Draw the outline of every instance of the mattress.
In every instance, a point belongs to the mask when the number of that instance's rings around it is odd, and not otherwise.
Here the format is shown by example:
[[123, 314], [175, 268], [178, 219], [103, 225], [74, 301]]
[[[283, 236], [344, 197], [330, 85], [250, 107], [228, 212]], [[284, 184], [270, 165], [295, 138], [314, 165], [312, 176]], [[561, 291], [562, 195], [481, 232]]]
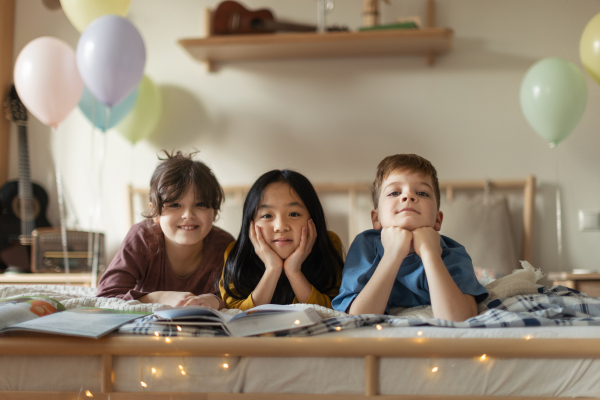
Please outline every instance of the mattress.
[[[341, 394], [365, 394], [365, 358], [230, 357], [115, 356], [113, 360], [114, 375], [113, 390], [127, 392], [138, 391], [167, 392], [300, 393]], [[477, 357], [470, 359], [407, 358], [403, 359], [382, 358], [380, 366], [380, 394], [488, 396], [600, 397], [600, 359], [497, 359]], [[38, 391], [45, 390], [95, 393], [100, 390], [101, 359], [93, 356], [70, 357], [64, 356], [5, 356], [0, 359], [0, 391]], [[375, 337], [398, 338], [416, 337], [469, 339], [480, 338], [521, 338], [525, 340], [535, 340], [539, 338], [600, 338], [600, 327], [544, 327], [477, 329], [467, 329], [428, 327], [382, 328], [368, 327], [327, 334], [319, 337]], [[199, 346], [203, 338], [197, 338]]]

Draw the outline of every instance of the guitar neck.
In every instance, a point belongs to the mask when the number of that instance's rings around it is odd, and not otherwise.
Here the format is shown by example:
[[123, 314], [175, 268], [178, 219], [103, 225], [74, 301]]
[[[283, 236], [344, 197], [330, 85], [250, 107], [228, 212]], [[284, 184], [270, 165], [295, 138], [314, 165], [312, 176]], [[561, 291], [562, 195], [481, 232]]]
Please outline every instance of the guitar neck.
[[270, 30], [275, 31], [298, 32], [314, 32], [317, 30], [316, 26], [310, 25], [299, 24], [287, 22], [271, 21], [266, 21], [266, 25]]
[[21, 237], [22, 242], [27, 241], [31, 236], [33, 229], [35, 228], [34, 221], [33, 191], [30, 176], [30, 169], [27, 131], [27, 127], [25, 123], [18, 123], [19, 165], [19, 187], [18, 191], [20, 203]]

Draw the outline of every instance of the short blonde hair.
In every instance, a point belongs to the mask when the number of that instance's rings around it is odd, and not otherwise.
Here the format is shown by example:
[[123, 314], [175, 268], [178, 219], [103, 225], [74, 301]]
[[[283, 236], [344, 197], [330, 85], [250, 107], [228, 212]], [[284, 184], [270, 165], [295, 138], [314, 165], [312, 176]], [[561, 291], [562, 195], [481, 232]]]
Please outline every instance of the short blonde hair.
[[440, 207], [440, 194], [439, 183], [436, 169], [427, 159], [415, 154], [396, 154], [385, 158], [380, 162], [377, 168], [376, 178], [373, 183], [372, 196], [375, 210], [378, 208], [378, 203], [381, 192], [381, 187], [384, 181], [393, 173], [400, 170], [406, 170], [412, 172], [418, 172], [432, 179], [434, 192], [436, 199], [438, 211]]

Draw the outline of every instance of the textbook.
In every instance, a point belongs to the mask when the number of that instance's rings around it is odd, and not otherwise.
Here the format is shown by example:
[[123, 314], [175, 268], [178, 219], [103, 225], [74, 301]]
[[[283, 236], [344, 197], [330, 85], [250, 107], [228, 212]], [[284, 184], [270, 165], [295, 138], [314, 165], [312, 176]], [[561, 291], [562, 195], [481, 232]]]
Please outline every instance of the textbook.
[[322, 319], [313, 308], [302, 306], [296, 306], [267, 304], [258, 306], [234, 316], [209, 308], [201, 306], [187, 306], [155, 311], [154, 315], [159, 318], [152, 324], [203, 326], [220, 328], [228, 335], [237, 337], [258, 335], [314, 325]]
[[98, 338], [115, 330], [126, 323], [151, 313], [145, 313], [87, 307], [80, 307], [67, 310], [60, 302], [47, 297], [38, 296], [34, 297], [23, 297], [0, 300], [0, 332], [15, 331], [26, 331], [47, 333], [94, 338]]

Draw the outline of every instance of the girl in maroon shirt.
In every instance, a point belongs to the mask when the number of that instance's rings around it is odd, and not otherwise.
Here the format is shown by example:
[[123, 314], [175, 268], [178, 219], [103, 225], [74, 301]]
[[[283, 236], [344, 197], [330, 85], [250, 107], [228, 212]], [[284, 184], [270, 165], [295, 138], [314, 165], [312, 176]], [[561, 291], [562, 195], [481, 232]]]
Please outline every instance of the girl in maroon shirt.
[[166, 156], [155, 170], [150, 185], [150, 210], [144, 221], [132, 226], [118, 252], [99, 282], [97, 297], [116, 297], [128, 300], [138, 300], [145, 303], [157, 303], [175, 306], [201, 305], [217, 309], [224, 308], [216, 283], [222, 272], [224, 251], [234, 239], [230, 234], [213, 225], [224, 197], [223, 190], [210, 169], [202, 162], [192, 160], [193, 154], [184, 155], [180, 152], [169, 154], [165, 151]]

